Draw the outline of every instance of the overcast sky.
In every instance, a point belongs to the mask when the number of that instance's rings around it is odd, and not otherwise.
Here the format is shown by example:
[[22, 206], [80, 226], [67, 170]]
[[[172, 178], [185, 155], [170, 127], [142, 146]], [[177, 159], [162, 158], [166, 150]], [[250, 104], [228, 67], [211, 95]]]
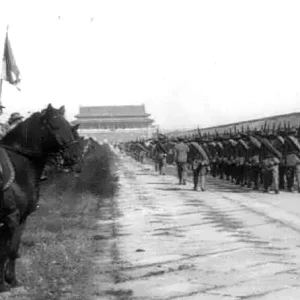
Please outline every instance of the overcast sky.
[[181, 1], [171, 0], [140, 0], [50, 1], [0, 1], [0, 40], [4, 42], [6, 23], [10, 24], [9, 35], [16, 60], [22, 75], [21, 93], [5, 82], [3, 89], [3, 104], [7, 107], [6, 114], [18, 110], [24, 113], [42, 108], [50, 102], [55, 106], [65, 105], [70, 119], [77, 113], [80, 105], [106, 105], [145, 104], [147, 110], [162, 128], [201, 127], [296, 111], [300, 111], [300, 1], [232, 0]]

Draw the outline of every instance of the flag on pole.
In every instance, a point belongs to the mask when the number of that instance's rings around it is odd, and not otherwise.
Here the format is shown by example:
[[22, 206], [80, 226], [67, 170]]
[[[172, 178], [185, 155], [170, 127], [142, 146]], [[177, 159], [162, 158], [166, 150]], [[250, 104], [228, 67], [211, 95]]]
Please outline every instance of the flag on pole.
[[3, 59], [2, 72], [2, 80], [4, 80], [17, 87], [18, 90], [20, 90], [19, 86], [18, 86], [21, 80], [20, 77], [20, 73], [19, 68], [18, 68], [13, 54], [10, 42], [8, 37], [8, 33], [6, 33], [6, 34]]

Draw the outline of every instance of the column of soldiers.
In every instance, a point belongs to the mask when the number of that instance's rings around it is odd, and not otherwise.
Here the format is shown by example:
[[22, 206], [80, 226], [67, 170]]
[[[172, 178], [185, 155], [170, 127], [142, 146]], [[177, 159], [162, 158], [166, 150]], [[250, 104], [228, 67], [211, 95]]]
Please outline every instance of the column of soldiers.
[[[237, 185], [244, 186], [258, 190], [262, 186], [265, 193], [269, 192], [272, 186], [276, 195], [281, 190], [286, 189], [292, 193], [296, 183], [296, 189], [300, 194], [300, 146], [299, 139], [300, 135], [299, 128], [293, 128], [285, 125], [284, 128], [271, 129], [263, 128], [260, 130], [233, 132], [198, 135], [174, 138], [161, 135], [157, 138], [150, 141], [138, 141], [129, 143], [128, 153], [134, 153], [134, 157], [141, 162], [140, 153], [143, 150], [145, 156], [152, 159], [155, 165], [155, 170], [162, 175], [166, 174], [167, 163], [177, 165], [179, 184], [185, 185], [188, 169], [192, 172], [194, 179], [194, 190], [198, 190], [198, 182], [200, 177], [200, 187], [201, 191], [205, 191], [205, 179], [207, 174], [211, 174], [214, 177], [229, 181]], [[135, 146], [139, 143], [143, 148]]]

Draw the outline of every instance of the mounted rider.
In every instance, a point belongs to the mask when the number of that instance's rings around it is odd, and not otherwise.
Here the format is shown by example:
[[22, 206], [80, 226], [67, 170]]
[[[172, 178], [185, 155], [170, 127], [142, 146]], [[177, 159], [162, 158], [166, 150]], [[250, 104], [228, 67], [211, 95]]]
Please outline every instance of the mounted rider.
[[[2, 139], [7, 132], [8, 130], [8, 124], [6, 123], [1, 123], [0, 126], [0, 139]], [[3, 113], [3, 109], [6, 108], [2, 105], [0, 105], [0, 115], [4, 114]]]
[[[6, 197], [4, 198], [4, 193], [3, 186], [0, 191], [2, 199], [5, 199], [5, 201], [3, 201], [3, 207], [1, 207], [1, 221], [0, 225], [2, 226], [6, 223], [8, 227], [9, 227], [12, 232], [19, 222], [20, 214], [19, 210], [17, 209], [15, 201], [13, 201], [13, 197]], [[22, 122], [23, 118], [18, 112], [16, 112], [11, 114], [9, 119], [7, 123], [3, 124], [1, 129], [1, 139], [11, 130], [17, 126], [18, 124]], [[1, 171], [1, 181], [3, 181], [3, 175]], [[6, 107], [1, 106], [1, 115], [2, 113], [2, 109]]]

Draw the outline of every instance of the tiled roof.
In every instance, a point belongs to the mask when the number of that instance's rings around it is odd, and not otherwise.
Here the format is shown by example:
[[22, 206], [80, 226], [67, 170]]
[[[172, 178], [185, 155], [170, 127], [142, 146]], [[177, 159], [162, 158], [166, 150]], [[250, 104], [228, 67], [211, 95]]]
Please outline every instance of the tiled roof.
[[127, 105], [123, 106], [81, 106], [79, 111], [79, 115], [75, 117], [96, 116], [102, 117], [113, 116], [117, 117], [128, 116], [143, 116], [147, 115], [145, 111], [145, 106], [143, 105]]
[[147, 118], [129, 118], [125, 120], [121, 118], [110, 118], [108, 119], [78, 119], [73, 122], [76, 123], [83, 123], [81, 124], [88, 123], [93, 123], [97, 124], [106, 123], [127, 123], [125, 122], [132, 123], [140, 123], [138, 122], [145, 123], [153, 123], [154, 121], [154, 120]]

